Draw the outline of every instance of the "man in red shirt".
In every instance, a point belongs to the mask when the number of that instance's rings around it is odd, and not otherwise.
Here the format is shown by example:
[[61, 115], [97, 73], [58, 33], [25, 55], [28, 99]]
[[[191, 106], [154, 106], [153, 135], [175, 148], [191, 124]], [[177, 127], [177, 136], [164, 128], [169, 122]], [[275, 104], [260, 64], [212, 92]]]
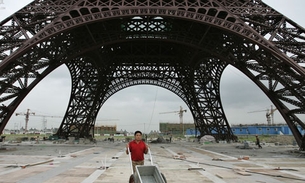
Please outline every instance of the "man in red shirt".
[[131, 153], [131, 157], [133, 169], [133, 172], [135, 172], [135, 166], [138, 165], [144, 165], [144, 154], [147, 154], [148, 152], [148, 148], [147, 144], [143, 141], [142, 140], [142, 132], [140, 131], [136, 131], [134, 134], [135, 139], [127, 144], [126, 147], [126, 154], [129, 154], [128, 149], [128, 147]]

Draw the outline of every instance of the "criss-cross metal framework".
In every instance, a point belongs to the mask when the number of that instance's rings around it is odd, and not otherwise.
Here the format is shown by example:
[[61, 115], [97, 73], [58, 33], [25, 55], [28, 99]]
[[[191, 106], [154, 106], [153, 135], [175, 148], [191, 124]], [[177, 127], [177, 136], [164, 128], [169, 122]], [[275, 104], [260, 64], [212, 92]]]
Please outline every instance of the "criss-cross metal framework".
[[221, 103], [219, 84], [222, 73], [228, 65], [234, 66], [251, 79], [270, 99], [288, 124], [299, 146], [303, 149], [305, 140], [297, 127], [301, 126], [305, 130], [305, 122], [301, 120], [305, 111], [305, 72], [304, 68], [305, 44], [305, 29], [259, 0], [35, 0], [0, 23], [0, 103], [0, 131], [2, 131], [16, 108], [31, 90], [47, 75], [62, 64], [66, 65], [71, 73], [72, 85], [70, 100], [64, 117], [57, 135], [64, 137], [72, 136], [79, 137], [88, 137], [98, 112], [107, 99], [117, 92], [130, 86], [144, 84], [156, 85], [168, 89], [180, 97], [190, 109], [194, 118], [196, 128], [200, 131], [200, 135], [212, 134], [219, 140], [229, 140], [234, 138]]

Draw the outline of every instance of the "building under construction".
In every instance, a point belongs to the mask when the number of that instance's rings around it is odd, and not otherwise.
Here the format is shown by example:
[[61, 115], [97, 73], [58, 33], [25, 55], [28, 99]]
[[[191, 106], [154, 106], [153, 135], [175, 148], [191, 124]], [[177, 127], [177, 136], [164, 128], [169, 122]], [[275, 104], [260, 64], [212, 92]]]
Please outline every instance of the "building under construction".
[[161, 133], [168, 134], [186, 134], [186, 130], [189, 129], [195, 129], [195, 124], [193, 123], [159, 123], [159, 128]]
[[97, 126], [94, 126], [94, 134], [99, 136], [103, 136], [107, 134], [112, 135], [117, 133], [117, 126], [115, 125], [101, 125]]

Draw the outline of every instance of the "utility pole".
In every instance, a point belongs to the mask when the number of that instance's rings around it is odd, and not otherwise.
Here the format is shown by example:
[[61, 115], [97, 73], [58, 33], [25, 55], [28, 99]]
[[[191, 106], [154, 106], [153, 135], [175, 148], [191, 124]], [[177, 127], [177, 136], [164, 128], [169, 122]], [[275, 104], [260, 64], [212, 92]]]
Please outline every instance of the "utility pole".
[[34, 112], [30, 112], [30, 108], [29, 110], [28, 108], [26, 113], [16, 113], [16, 116], [20, 115], [24, 115], [25, 117], [25, 133], [27, 133], [27, 130], [29, 118], [30, 115], [35, 115], [35, 113]]

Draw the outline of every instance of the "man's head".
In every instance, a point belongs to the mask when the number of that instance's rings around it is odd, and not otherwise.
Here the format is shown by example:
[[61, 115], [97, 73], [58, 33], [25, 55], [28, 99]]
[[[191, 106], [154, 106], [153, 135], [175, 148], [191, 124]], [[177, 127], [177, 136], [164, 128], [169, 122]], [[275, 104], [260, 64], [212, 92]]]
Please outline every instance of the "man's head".
[[142, 132], [141, 131], [137, 131], [134, 133], [135, 139], [135, 140], [140, 141], [138, 140], [142, 140]]

